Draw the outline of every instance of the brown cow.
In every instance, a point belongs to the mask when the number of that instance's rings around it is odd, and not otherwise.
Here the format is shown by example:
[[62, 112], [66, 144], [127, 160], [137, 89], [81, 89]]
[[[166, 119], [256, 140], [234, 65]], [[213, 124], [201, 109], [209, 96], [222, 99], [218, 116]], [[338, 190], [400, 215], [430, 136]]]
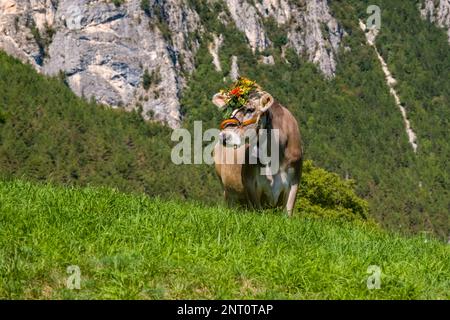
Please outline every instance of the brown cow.
[[[238, 204], [259, 209], [263, 208], [284, 207], [287, 212], [288, 216], [292, 216], [301, 175], [303, 155], [303, 150], [299, 128], [296, 120], [289, 110], [280, 104], [269, 94], [259, 87], [249, 95], [248, 102], [242, 107], [233, 111], [231, 118], [222, 122], [219, 140], [214, 149], [214, 159], [216, 171], [224, 188], [224, 197], [229, 204]], [[266, 128], [268, 154], [272, 155], [278, 153], [279, 169], [275, 172], [269, 172], [268, 163], [262, 164], [258, 155], [256, 162], [251, 162], [249, 157], [261, 151], [261, 138], [259, 134], [254, 135], [253, 142], [249, 141], [252, 135], [246, 135], [250, 130], [258, 132]], [[217, 92], [212, 100], [215, 105], [221, 109], [226, 106], [227, 96]], [[274, 139], [270, 134], [278, 131], [278, 138]], [[261, 173], [266, 169], [266, 174]]]

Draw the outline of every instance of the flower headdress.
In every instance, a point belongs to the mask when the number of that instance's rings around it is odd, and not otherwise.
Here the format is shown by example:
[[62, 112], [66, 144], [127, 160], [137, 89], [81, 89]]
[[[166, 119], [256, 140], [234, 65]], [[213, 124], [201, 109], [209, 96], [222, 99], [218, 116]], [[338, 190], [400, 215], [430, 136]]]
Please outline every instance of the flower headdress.
[[220, 93], [227, 96], [226, 105], [224, 109], [224, 119], [229, 118], [234, 110], [242, 107], [247, 104], [249, 97], [250, 93], [255, 90], [257, 86], [256, 82], [244, 77], [239, 77], [233, 85], [227, 90], [221, 90]]

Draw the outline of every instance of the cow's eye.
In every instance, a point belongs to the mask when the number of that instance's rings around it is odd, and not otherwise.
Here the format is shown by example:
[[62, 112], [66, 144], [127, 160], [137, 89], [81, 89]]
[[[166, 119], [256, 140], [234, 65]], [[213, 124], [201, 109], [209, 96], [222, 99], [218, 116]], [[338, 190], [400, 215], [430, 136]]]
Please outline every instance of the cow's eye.
[[246, 114], [253, 113], [255, 109], [253, 108], [248, 108], [250, 109], [246, 109]]

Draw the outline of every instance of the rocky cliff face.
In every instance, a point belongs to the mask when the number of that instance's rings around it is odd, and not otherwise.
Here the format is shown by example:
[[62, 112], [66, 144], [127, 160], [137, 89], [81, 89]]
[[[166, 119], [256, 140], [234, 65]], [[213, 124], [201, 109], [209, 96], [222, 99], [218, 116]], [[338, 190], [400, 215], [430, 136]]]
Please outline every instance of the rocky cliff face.
[[326, 0], [308, 0], [294, 1], [290, 2], [286, 0], [270, 0], [254, 1], [254, 6], [245, 0], [225, 0], [227, 6], [232, 18], [238, 29], [244, 32], [253, 51], [258, 50], [262, 51], [270, 46], [270, 39], [268, 39], [266, 30], [264, 30], [263, 24], [263, 19], [273, 18], [279, 26], [287, 29], [287, 36], [288, 42], [286, 46], [291, 47], [299, 54], [306, 54], [309, 60], [317, 64], [324, 74], [329, 77], [333, 76], [336, 69], [335, 53], [343, 36], [343, 32], [336, 20], [331, 14]]
[[[199, 44], [191, 34], [203, 35], [206, 31], [197, 13], [191, 8], [187, 0], [124, 0], [120, 1], [104, 0], [0, 0], [0, 48], [26, 62], [30, 63], [38, 70], [49, 75], [64, 74], [69, 85], [76, 94], [88, 98], [93, 97], [99, 102], [115, 107], [123, 107], [129, 110], [141, 107], [144, 118], [165, 122], [174, 128], [179, 126], [181, 119], [179, 97], [185, 83], [185, 78], [194, 68], [194, 60]], [[332, 77], [336, 67], [335, 54], [344, 32], [331, 14], [326, 0], [295, 1], [277, 0], [248, 1], [244, 0], [224, 0], [226, 11], [219, 14], [225, 23], [233, 23], [244, 33], [253, 52], [262, 51], [268, 48], [271, 43], [264, 26], [266, 19], [273, 19], [279, 27], [286, 31], [286, 45], [318, 65], [327, 77]], [[211, 67], [221, 70], [218, 55], [222, 41], [220, 35], [216, 35], [209, 49], [215, 61]], [[261, 63], [273, 63], [273, 57], [262, 57]]]
[[32, 1], [0, 0], [0, 48], [25, 62], [32, 63], [38, 70], [43, 63], [44, 53], [44, 39], [39, 39], [38, 30], [42, 31], [54, 23], [55, 7], [51, 1]]
[[98, 102], [116, 107], [121, 106], [131, 109], [141, 105], [143, 116], [147, 119], [153, 119], [165, 122], [172, 127], [177, 127], [181, 119], [178, 97], [184, 84], [183, 71], [189, 72], [193, 70], [193, 62], [198, 43], [188, 41], [189, 32], [201, 32], [198, 15], [189, 8], [183, 0], [157, 1], [149, 1], [145, 8], [139, 0], [123, 1], [119, 6], [107, 1], [61, 0], [57, 1], [46, 0], [36, 1], [18, 0], [0, 0], [0, 46], [9, 53], [23, 60], [31, 63], [39, 70], [51, 76], [64, 71], [68, 83], [75, 93], [86, 98], [95, 97]]
[[421, 6], [420, 10], [421, 14], [425, 19], [429, 19], [431, 22], [435, 23], [440, 27], [447, 29], [448, 39], [450, 43], [450, 0], [425, 0], [419, 5]]

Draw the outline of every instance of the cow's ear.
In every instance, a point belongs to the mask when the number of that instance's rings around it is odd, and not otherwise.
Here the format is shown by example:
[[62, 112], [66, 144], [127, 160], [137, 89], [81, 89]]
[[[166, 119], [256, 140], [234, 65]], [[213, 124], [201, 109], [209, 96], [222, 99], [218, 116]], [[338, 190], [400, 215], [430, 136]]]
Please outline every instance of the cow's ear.
[[260, 99], [260, 106], [259, 111], [262, 113], [266, 112], [273, 104], [274, 103], [274, 99], [273, 98], [269, 93], [265, 92]]
[[224, 108], [226, 105], [227, 96], [221, 93], [217, 93], [213, 96], [212, 101], [220, 110], [224, 109]]

